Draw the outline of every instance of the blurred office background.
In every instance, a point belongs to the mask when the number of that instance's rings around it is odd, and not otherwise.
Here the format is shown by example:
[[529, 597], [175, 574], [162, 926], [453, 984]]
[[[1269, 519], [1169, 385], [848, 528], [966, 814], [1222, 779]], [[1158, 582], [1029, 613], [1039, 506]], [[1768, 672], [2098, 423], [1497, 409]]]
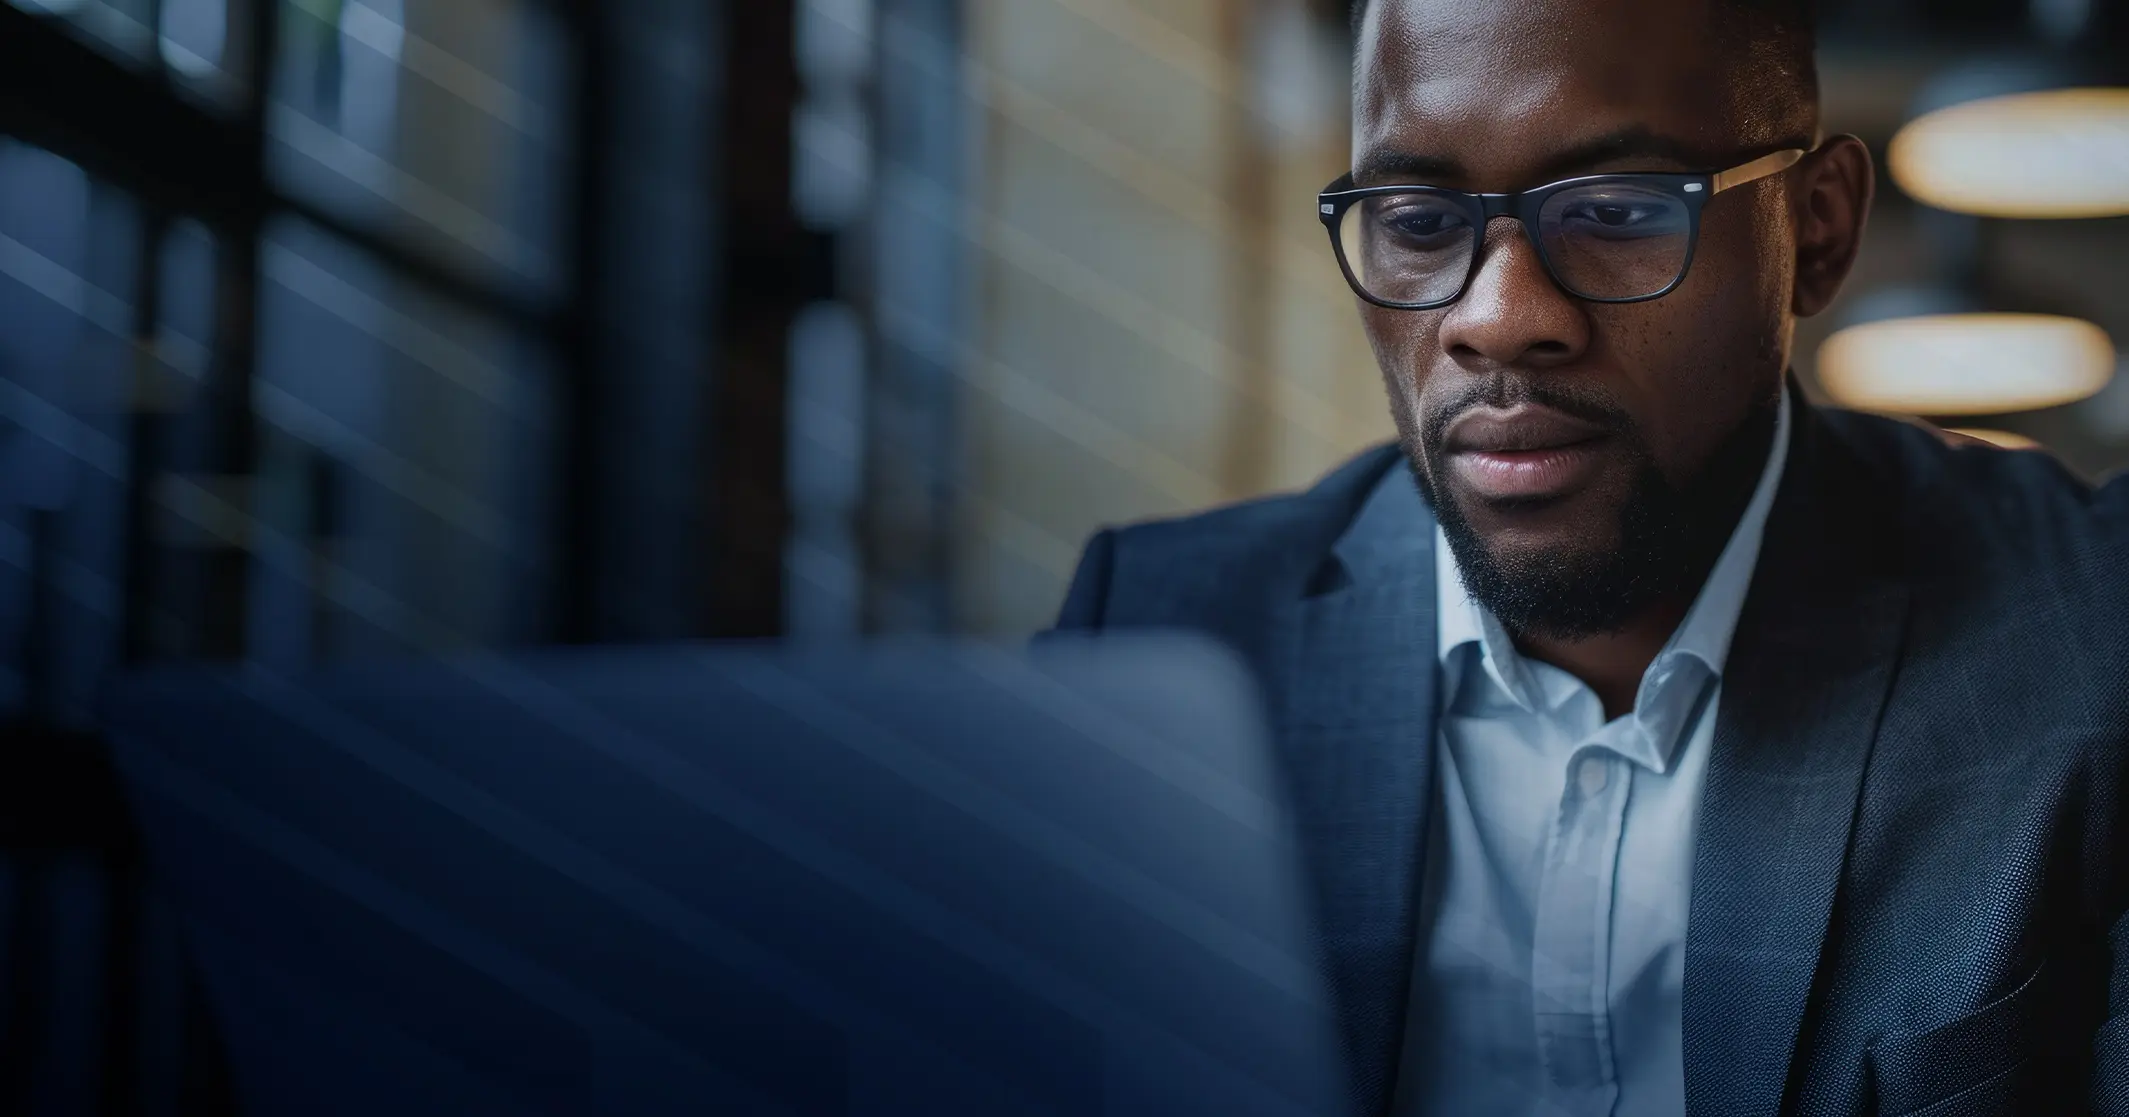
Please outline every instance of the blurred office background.
[[[251, 660], [285, 668], [402, 651], [693, 638], [948, 632], [1018, 640], [1052, 614], [1090, 530], [1304, 484], [1390, 432], [1377, 373], [1311, 203], [1347, 160], [1348, 31], [1343, 0], [0, 0], [0, 722], [13, 727], [0, 758], [0, 1112], [169, 1113], [221, 1105], [212, 1034], [110, 791], [95, 739], [95, 694], [114, 669], [169, 662]], [[1910, 116], [1967, 88], [2121, 83], [2126, 0], [1847, 0], [1822, 6], [1827, 122], [1884, 147]], [[1985, 220], [1922, 207], [1888, 181], [1844, 307], [1802, 328], [1798, 369], [1815, 393], [1818, 347], [1837, 326], [1911, 309], [2045, 310], [2129, 339], [2129, 219]], [[2094, 478], [2129, 463], [2129, 382], [2069, 402], [1965, 420], [2029, 437]]]

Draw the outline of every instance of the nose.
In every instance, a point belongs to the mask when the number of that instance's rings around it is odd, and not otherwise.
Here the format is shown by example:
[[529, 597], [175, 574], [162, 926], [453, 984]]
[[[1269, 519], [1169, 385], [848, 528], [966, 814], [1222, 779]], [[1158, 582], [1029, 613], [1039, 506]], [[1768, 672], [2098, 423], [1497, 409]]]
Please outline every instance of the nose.
[[1504, 216], [1488, 223], [1477, 270], [1462, 298], [1452, 305], [1439, 328], [1439, 345], [1457, 363], [1474, 368], [1545, 368], [1567, 364], [1579, 358], [1588, 348], [1590, 327], [1584, 306], [1553, 283], [1522, 223]]

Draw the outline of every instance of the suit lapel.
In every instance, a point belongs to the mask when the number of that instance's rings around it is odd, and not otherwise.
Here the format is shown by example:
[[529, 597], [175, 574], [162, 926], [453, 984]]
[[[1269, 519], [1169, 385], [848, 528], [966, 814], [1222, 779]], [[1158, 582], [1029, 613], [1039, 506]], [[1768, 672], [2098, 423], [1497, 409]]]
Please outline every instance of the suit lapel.
[[1791, 458], [1728, 661], [1698, 828], [1686, 953], [1683, 1017], [1687, 1110], [1696, 1117], [1775, 1114], [1781, 1106], [1845, 858], [1864, 771], [1894, 669], [1908, 596], [1870, 511], [1841, 500], [1841, 485], [1858, 471], [1827, 437], [1814, 410], [1802, 406]]
[[1282, 756], [1317, 894], [1326, 960], [1344, 1029], [1345, 1046], [1363, 1113], [1382, 1114], [1392, 1096], [1409, 990], [1436, 717], [1434, 527], [1430, 513], [1404, 469], [1392, 467], [1375, 487], [1323, 569], [1315, 571], [1279, 626], [1287, 682], [1277, 706]]

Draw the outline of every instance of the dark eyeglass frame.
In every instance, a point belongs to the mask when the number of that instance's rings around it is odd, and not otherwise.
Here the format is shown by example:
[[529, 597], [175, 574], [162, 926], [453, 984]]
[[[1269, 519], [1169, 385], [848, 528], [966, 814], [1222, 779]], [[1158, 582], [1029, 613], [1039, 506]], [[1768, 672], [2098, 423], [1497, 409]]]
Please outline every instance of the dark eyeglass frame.
[[[1482, 194], [1424, 185], [1389, 185], [1355, 188], [1350, 172], [1331, 183], [1318, 197], [1318, 215], [1328, 231], [1335, 256], [1350, 287], [1362, 300], [1387, 309], [1428, 310], [1450, 305], [1462, 297], [1481, 266], [1486, 226], [1495, 218], [1508, 215], [1521, 222], [1549, 278], [1565, 293], [1588, 302], [1619, 304], [1650, 301], [1667, 295], [1686, 279], [1696, 251], [1703, 207], [1715, 195], [1787, 170], [1811, 153], [1805, 148], [1788, 148], [1755, 158], [1724, 171], [1696, 173], [1647, 172], [1613, 173], [1580, 176], [1513, 193]], [[1561, 191], [1596, 184], [1615, 184], [1659, 191], [1684, 202], [1689, 222], [1686, 256], [1671, 282], [1654, 293], [1614, 298], [1589, 297], [1575, 290], [1562, 277], [1536, 230], [1544, 204]], [[1470, 266], [1455, 292], [1446, 298], [1422, 302], [1397, 302], [1379, 298], [1366, 291], [1347, 259], [1341, 229], [1347, 210], [1367, 197], [1424, 194], [1445, 200], [1460, 208], [1474, 229]]]

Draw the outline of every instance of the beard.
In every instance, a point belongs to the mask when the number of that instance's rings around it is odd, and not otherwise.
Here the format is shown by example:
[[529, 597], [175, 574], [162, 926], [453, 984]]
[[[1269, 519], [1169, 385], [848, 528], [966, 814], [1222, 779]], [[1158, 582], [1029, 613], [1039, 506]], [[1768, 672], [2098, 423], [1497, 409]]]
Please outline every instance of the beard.
[[[1679, 485], [1666, 478], [1632, 417], [1598, 393], [1578, 385], [1495, 376], [1426, 415], [1416, 437], [1401, 438], [1407, 462], [1423, 496], [1432, 507], [1471, 595], [1513, 635], [1571, 642], [1618, 632], [1653, 605], [1693, 597], [1719, 558], [1762, 474], [1777, 422], [1780, 388], [1754, 403], [1744, 419], [1725, 437], [1694, 477]], [[1502, 409], [1525, 402], [1545, 406], [1600, 426], [1624, 448], [1634, 472], [1609, 546], [1554, 546], [1501, 555], [1490, 549], [1452, 494], [1439, 493], [1429, 478], [1447, 476], [1441, 448], [1449, 422], [1479, 403]]]

